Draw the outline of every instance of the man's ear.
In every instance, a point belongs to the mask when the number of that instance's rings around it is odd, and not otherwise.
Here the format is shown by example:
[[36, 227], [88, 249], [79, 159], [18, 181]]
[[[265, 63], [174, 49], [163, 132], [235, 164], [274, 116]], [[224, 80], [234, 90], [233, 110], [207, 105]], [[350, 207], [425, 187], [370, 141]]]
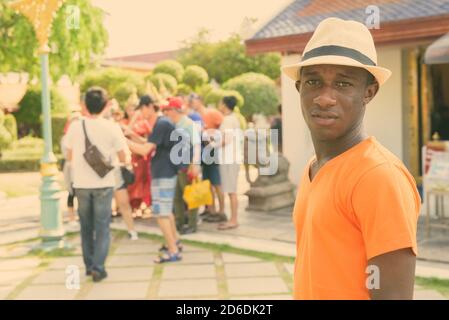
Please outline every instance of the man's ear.
[[366, 86], [364, 100], [364, 104], [366, 105], [374, 98], [377, 93], [379, 89], [379, 85], [377, 81], [374, 81], [374, 82]]

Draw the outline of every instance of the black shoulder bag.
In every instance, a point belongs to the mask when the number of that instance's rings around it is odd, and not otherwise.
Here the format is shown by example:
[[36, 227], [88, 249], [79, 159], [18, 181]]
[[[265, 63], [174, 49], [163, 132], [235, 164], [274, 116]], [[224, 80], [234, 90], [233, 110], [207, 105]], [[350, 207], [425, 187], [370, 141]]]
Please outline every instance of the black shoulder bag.
[[105, 158], [95, 145], [92, 144], [87, 135], [84, 119], [82, 122], [85, 139], [85, 151], [83, 155], [85, 160], [94, 171], [102, 178], [108, 174], [114, 168]]

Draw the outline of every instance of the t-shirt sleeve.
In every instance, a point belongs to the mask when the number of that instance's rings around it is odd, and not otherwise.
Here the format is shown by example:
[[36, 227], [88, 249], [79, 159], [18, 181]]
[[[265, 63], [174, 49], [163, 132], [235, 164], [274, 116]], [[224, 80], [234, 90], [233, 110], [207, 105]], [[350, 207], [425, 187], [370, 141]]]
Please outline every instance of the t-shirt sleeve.
[[164, 142], [164, 136], [168, 133], [169, 129], [169, 123], [164, 121], [157, 121], [153, 129], [153, 130], [152, 134], [148, 137], [148, 142], [152, 143], [158, 146], [162, 145]]
[[113, 141], [112, 139], [113, 146], [113, 150], [117, 152], [126, 150], [126, 139], [119, 125], [118, 124], [114, 124], [113, 127]]
[[371, 169], [363, 175], [354, 188], [352, 195], [352, 201], [353, 211], [358, 225], [362, 233], [365, 245], [368, 260], [376, 256], [386, 253], [405, 248], [412, 248], [413, 252], [417, 255], [417, 248], [416, 237], [417, 223], [420, 207], [419, 196], [417, 192], [416, 187], [407, 174], [400, 168], [392, 164], [386, 163], [377, 166]]
[[[76, 121], [71, 123], [66, 134], [65, 135], [63, 143], [63, 147], [64, 147], [67, 149], [73, 149], [74, 136], [74, 132], [76, 127], [79, 126], [80, 121]], [[84, 134], [82, 138], [84, 139]]]

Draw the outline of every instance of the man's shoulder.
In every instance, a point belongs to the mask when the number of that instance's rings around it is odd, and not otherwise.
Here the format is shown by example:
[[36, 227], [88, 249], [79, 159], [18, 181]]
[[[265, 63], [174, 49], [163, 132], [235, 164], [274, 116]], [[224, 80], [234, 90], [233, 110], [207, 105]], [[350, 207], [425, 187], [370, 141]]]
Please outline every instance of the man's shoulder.
[[370, 176], [374, 179], [379, 179], [379, 181], [383, 181], [387, 179], [395, 179], [396, 175], [406, 176], [409, 180], [413, 180], [412, 176], [404, 164], [394, 153], [389, 150], [374, 138], [372, 138], [366, 146], [366, 147], [360, 150], [361, 152], [355, 154], [354, 157], [349, 165], [348, 169], [353, 175], [357, 176], [358, 180], [365, 176]]

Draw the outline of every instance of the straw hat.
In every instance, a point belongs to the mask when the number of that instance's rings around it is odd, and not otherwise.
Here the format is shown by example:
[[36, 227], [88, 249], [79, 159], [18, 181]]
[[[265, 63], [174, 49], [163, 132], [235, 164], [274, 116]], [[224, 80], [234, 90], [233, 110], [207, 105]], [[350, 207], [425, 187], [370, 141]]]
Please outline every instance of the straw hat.
[[361, 23], [354, 21], [344, 20], [337, 18], [327, 18], [319, 24], [305, 48], [300, 62], [295, 64], [285, 66], [280, 69], [290, 78], [296, 81], [300, 79], [300, 68], [304, 66], [327, 64], [351, 66], [363, 68], [370, 72], [376, 79], [381, 86], [391, 75], [391, 70], [377, 66], [377, 55], [376, 50], [372, 36], [367, 27]]

